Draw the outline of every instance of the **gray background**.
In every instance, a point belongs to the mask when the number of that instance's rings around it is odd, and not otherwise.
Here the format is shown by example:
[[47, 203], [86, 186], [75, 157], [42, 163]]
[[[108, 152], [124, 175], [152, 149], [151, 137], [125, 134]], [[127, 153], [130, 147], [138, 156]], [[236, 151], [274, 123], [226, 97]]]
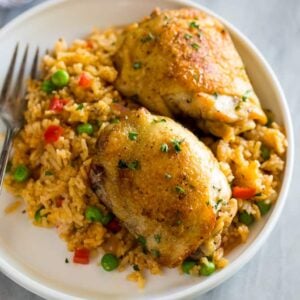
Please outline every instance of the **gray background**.
[[[249, 37], [263, 54], [274, 70], [285, 91], [292, 115], [296, 140], [296, 164], [291, 188], [285, 208], [278, 224], [266, 243], [250, 263], [228, 281], [205, 295], [197, 298], [202, 300], [219, 299], [239, 300], [244, 299], [274, 300], [285, 299], [289, 300], [300, 299], [300, 278], [299, 274], [300, 264], [300, 235], [298, 214], [300, 210], [300, 182], [298, 185], [296, 180], [300, 178], [300, 167], [298, 160], [300, 152], [299, 143], [300, 117], [300, 0], [198, 0], [198, 2], [210, 8], [238, 27], [245, 34]], [[42, 299], [20, 287], [0, 273], [0, 300], [14, 299], [18, 300], [33, 299]], [[0, 8], [0, 27], [30, 7], [44, 1], [38, 0], [30, 4], [9, 10]]]

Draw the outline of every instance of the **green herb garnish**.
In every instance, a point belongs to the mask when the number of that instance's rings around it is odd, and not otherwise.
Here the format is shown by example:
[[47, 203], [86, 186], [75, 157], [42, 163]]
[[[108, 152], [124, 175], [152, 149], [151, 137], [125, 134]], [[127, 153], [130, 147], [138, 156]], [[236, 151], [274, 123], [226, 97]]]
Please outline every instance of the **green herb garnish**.
[[44, 174], [46, 175], [44, 176], [52, 176], [53, 174], [53, 172], [49, 170], [46, 170]]
[[127, 163], [123, 160], [119, 160], [118, 164], [118, 168], [121, 169], [127, 169], [128, 167]]
[[155, 124], [160, 123], [165, 123], [166, 121], [166, 119], [153, 119], [151, 123]]
[[199, 24], [196, 23], [196, 21], [192, 21], [191, 23], [190, 21], [189, 27], [192, 28], [199, 29]]
[[153, 257], [157, 258], [160, 257], [160, 253], [159, 250], [155, 249], [151, 249], [150, 251]]
[[199, 44], [196, 43], [192, 43], [191, 46], [196, 50], [198, 50], [200, 48]]
[[244, 102], [249, 98], [250, 94], [252, 91], [251, 90], [247, 90], [242, 97], [242, 101]]
[[168, 173], [165, 173], [165, 178], [169, 180], [170, 179], [172, 178], [172, 175]]
[[175, 187], [176, 192], [179, 194], [185, 194], [185, 189], [178, 185]]
[[129, 139], [133, 141], [136, 141], [137, 139], [138, 133], [136, 132], [129, 132], [128, 135]]
[[263, 159], [265, 161], [269, 159], [271, 155], [270, 149], [266, 146], [263, 144], [262, 144], [260, 149], [261, 155], [261, 156]]
[[132, 66], [134, 67], [132, 68], [136, 70], [141, 69], [142, 65], [142, 63], [140, 62], [134, 62]]
[[141, 38], [141, 42], [144, 43], [149, 42], [154, 40], [155, 38], [153, 34], [149, 32], [148, 34]]
[[219, 204], [223, 202], [223, 199], [218, 199], [215, 205], [215, 209], [217, 210], [219, 206]]
[[161, 152], [167, 153], [169, 149], [167, 144], [165, 143], [163, 143], [160, 148]]
[[140, 269], [138, 265], [136, 264], [133, 265], [133, 270], [136, 271], [140, 271]]
[[184, 33], [184, 37], [187, 41], [188, 40], [192, 38], [192, 35], [186, 33], [185, 35]]
[[156, 234], [155, 233], [154, 238], [157, 243], [160, 243], [161, 239], [161, 235], [160, 234]]
[[176, 139], [174, 139], [170, 142], [172, 142], [175, 152], [177, 153], [181, 151], [181, 143], [185, 140], [180, 140], [180, 141]]
[[118, 124], [120, 122], [119, 118], [114, 118], [110, 120], [110, 123], [113, 124]]
[[140, 235], [137, 237], [137, 241], [141, 246], [146, 247], [146, 238], [144, 236]]
[[78, 104], [78, 105], [76, 109], [77, 110], [82, 110], [84, 108], [84, 104], [82, 103]]
[[129, 163], [128, 164], [128, 168], [132, 170], [136, 170], [140, 168], [140, 165], [138, 160], [135, 160]]

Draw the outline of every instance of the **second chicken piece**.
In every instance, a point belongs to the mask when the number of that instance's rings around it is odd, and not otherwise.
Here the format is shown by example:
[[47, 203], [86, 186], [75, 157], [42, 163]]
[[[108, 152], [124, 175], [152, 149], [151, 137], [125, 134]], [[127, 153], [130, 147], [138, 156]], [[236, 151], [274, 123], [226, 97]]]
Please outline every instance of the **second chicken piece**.
[[205, 239], [209, 238], [215, 226], [219, 202], [226, 205], [231, 195], [231, 191], [225, 175], [221, 171], [217, 161], [210, 150], [189, 131], [171, 119], [152, 115], [144, 109], [130, 112], [117, 124], [110, 124], [103, 130], [98, 143], [98, 152], [94, 158], [90, 175], [91, 183], [99, 198], [118, 218], [127, 228], [161, 264], [171, 267], [176, 266], [197, 249]]

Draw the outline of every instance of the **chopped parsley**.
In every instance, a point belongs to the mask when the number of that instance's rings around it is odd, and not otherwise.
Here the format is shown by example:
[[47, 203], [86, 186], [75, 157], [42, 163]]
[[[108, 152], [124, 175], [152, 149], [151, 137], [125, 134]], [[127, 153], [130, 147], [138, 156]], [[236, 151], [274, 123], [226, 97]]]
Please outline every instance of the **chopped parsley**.
[[178, 220], [174, 223], [179, 226], [180, 225], [182, 224], [182, 221], [180, 220]]
[[149, 33], [142, 37], [140, 41], [143, 43], [149, 42], [155, 40], [155, 38], [153, 34], [149, 32]]
[[235, 105], [235, 110], [240, 110], [241, 108], [241, 102], [238, 102], [236, 106]]
[[119, 118], [114, 118], [110, 120], [110, 123], [113, 124], [118, 124], [120, 122]]
[[167, 144], [165, 143], [163, 143], [160, 148], [161, 152], [167, 153], [169, 149]]
[[271, 155], [270, 149], [266, 146], [263, 144], [262, 144], [260, 149], [261, 155], [261, 156], [263, 159], [265, 161], [269, 159]]
[[253, 196], [258, 197], [262, 196], [262, 194], [260, 191], [259, 193], [257, 193]]
[[49, 170], [46, 170], [44, 174], [46, 175], [44, 176], [52, 176], [53, 174], [53, 172]]
[[192, 38], [192, 35], [186, 33], [185, 35], [184, 33], [184, 37], [187, 41], [188, 40]]
[[141, 69], [142, 65], [142, 63], [140, 62], [134, 62], [132, 66], [134, 67], [132, 68], [136, 70]]
[[139, 169], [140, 165], [138, 160], [135, 160], [131, 162], [127, 163], [127, 162], [123, 160], [119, 160], [118, 164], [118, 168], [121, 169], [126, 169], [135, 170]]
[[159, 250], [155, 249], [151, 249], [150, 251], [153, 257], [157, 258], [160, 257], [160, 253]]
[[127, 169], [128, 167], [127, 163], [123, 160], [119, 160], [118, 164], [118, 168], [121, 169]]
[[155, 124], [160, 123], [165, 123], [166, 121], [166, 119], [153, 119], [153, 121], [151, 123]]
[[82, 103], [78, 104], [78, 105], [76, 109], [77, 110], [82, 110], [84, 108], [84, 104]]
[[65, 263], [68, 264], [69, 263], [69, 259], [67, 258], [65, 258]]
[[242, 101], [245, 102], [249, 97], [252, 91], [251, 90], [247, 90], [242, 97]]
[[213, 95], [213, 96], [216, 100], [218, 97], [218, 93], [215, 92]]
[[185, 194], [185, 189], [178, 185], [176, 185], [175, 189], [178, 194]]
[[161, 235], [160, 234], [156, 234], [155, 233], [154, 238], [157, 243], [160, 243], [161, 239]]
[[132, 170], [136, 170], [140, 168], [140, 164], [138, 160], [135, 160], [129, 163], [128, 164], [128, 168]]
[[194, 74], [193, 77], [198, 83], [199, 80], [199, 74]]
[[165, 173], [165, 178], [169, 180], [170, 179], [172, 178], [172, 175], [168, 173]]
[[185, 140], [178, 141], [180, 140], [174, 139], [170, 142], [172, 142], [175, 152], [177, 153], [181, 151], [181, 143]]
[[133, 270], [136, 271], [140, 271], [140, 269], [138, 265], [136, 264], [133, 265]]
[[136, 141], [137, 139], [138, 133], [136, 132], [129, 132], [128, 135], [129, 139], [133, 141]]
[[189, 23], [189, 27], [192, 28], [199, 29], [199, 24], [196, 23], [196, 21], [193, 21]]
[[193, 49], [198, 50], [200, 48], [199, 44], [195, 43], [193, 43], [191, 44], [192, 48], [195, 48]]
[[146, 242], [147, 244], [145, 237], [141, 235], [140, 234], [137, 238], [137, 241], [141, 246], [146, 247]]
[[223, 201], [223, 199], [218, 199], [215, 205], [215, 207], [216, 211], [219, 207], [219, 206]]
[[219, 188], [213, 185], [213, 189], [218, 191], [219, 193], [221, 190], [221, 188]]

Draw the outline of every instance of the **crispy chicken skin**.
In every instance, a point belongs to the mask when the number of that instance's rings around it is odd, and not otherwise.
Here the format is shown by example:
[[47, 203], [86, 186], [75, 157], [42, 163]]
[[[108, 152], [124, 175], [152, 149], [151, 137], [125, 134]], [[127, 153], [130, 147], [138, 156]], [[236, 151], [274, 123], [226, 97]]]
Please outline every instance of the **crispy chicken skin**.
[[117, 124], [111, 124], [104, 128], [98, 142], [98, 152], [94, 158], [90, 173], [91, 183], [99, 198], [119, 219], [135, 237], [145, 239], [147, 250], [156, 257], [161, 264], [171, 267], [178, 265], [189, 255], [196, 250], [203, 241], [210, 236], [216, 222], [216, 204], [221, 198], [225, 206], [231, 195], [231, 191], [227, 181], [211, 151], [189, 131], [169, 118], [152, 115], [146, 109], [142, 108], [131, 112]]
[[247, 75], [242, 61], [236, 50], [229, 34], [222, 24], [215, 18], [197, 10], [188, 9], [161, 12], [158, 10], [140, 23], [129, 26], [120, 37], [120, 47], [115, 58], [115, 62], [120, 75], [116, 82], [116, 86], [125, 96], [135, 96], [142, 105], [154, 112], [167, 116], [185, 115], [195, 119], [195, 123], [203, 129], [223, 138], [230, 138], [235, 134], [255, 127], [255, 120], [262, 124], [266, 123], [266, 118]]

